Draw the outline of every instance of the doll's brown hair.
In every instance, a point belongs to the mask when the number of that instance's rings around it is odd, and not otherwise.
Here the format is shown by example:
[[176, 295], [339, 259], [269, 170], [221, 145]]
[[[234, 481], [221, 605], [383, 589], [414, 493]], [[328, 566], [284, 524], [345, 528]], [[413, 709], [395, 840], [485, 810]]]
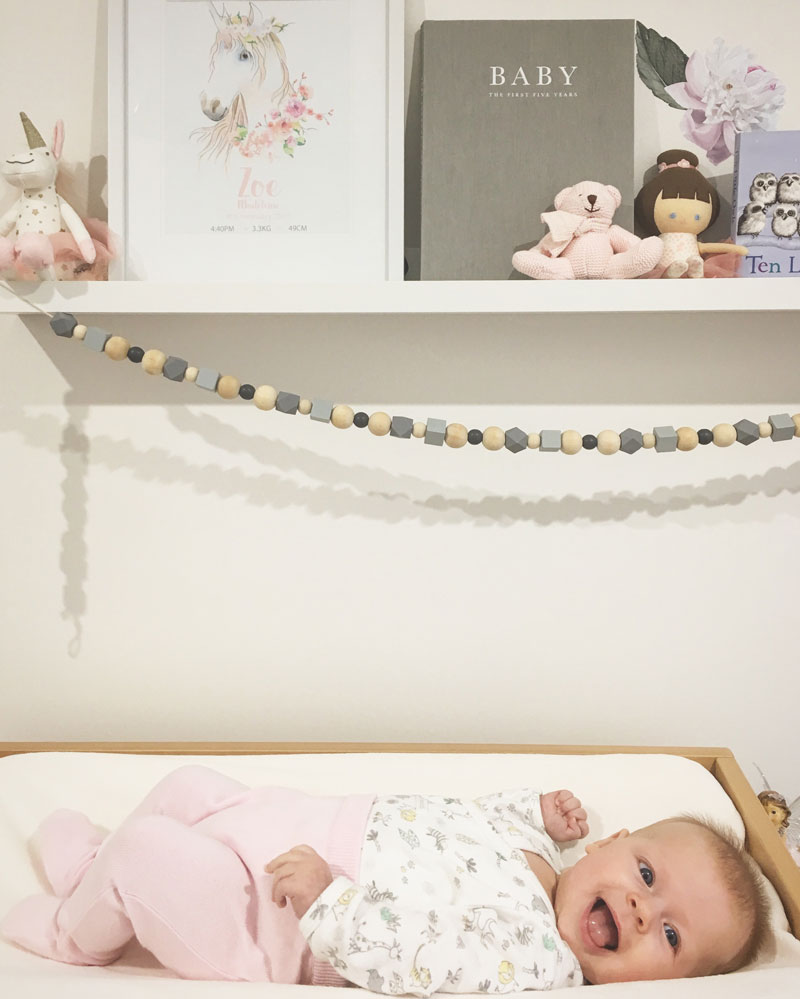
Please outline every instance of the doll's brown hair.
[[[713, 223], [719, 215], [720, 207], [719, 197], [715, 189], [703, 175], [696, 169], [699, 161], [694, 153], [681, 149], [672, 149], [662, 152], [658, 157], [659, 173], [644, 185], [637, 195], [634, 203], [635, 219], [642, 232], [647, 236], [658, 235], [659, 231], [654, 222], [654, 210], [659, 194], [664, 198], [677, 198], [696, 199], [711, 203], [712, 208], [709, 226]], [[687, 161], [691, 166], [676, 166], [681, 161]]]

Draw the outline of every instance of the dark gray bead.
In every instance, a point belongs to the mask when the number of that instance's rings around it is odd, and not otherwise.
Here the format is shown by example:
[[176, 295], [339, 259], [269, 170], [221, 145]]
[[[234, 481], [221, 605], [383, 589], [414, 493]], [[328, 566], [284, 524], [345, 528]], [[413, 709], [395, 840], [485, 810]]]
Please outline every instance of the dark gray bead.
[[505, 448], [514, 453], [518, 453], [523, 450], [527, 449], [528, 438], [528, 434], [519, 428], [515, 427], [505, 432]]
[[287, 414], [292, 415], [296, 414], [299, 406], [300, 399], [299, 395], [291, 393], [279, 391], [277, 397], [275, 407], [277, 411]]
[[393, 416], [391, 421], [390, 436], [405, 439], [411, 438], [413, 429], [413, 419], [402, 416]]
[[620, 450], [626, 453], [632, 454], [638, 451], [643, 445], [643, 437], [642, 433], [629, 427], [620, 434]]
[[737, 441], [742, 444], [748, 445], [760, 439], [760, 435], [758, 425], [749, 420], [743, 419], [734, 425], [737, 435]]
[[61, 312], [56, 312], [50, 321], [51, 327], [57, 336], [66, 337], [72, 337], [77, 321], [72, 314]]
[[165, 362], [163, 369], [163, 376], [170, 380], [179, 382], [184, 380], [186, 370], [188, 366], [188, 362], [181, 358], [173, 356], [169, 356]]

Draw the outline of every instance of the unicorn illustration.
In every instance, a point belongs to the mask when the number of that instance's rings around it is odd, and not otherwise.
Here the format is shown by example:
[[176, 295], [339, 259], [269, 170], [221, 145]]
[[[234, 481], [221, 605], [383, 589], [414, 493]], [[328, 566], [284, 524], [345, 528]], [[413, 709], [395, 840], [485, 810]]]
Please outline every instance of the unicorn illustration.
[[305, 144], [307, 124], [312, 119], [326, 121], [332, 112], [323, 115], [312, 110], [307, 103], [312, 93], [304, 75], [292, 82], [285, 49], [280, 36], [289, 25], [278, 22], [275, 17], [265, 17], [251, 1], [247, 14], [227, 12], [225, 4], [219, 13], [213, 0], [209, 0], [209, 8], [216, 30], [209, 57], [210, 75], [206, 90], [199, 96], [202, 113], [215, 124], [195, 130], [193, 134], [201, 136], [202, 156], [227, 157], [235, 147], [246, 156], [258, 155], [266, 149], [271, 157], [274, 144], [292, 157], [296, 148]]

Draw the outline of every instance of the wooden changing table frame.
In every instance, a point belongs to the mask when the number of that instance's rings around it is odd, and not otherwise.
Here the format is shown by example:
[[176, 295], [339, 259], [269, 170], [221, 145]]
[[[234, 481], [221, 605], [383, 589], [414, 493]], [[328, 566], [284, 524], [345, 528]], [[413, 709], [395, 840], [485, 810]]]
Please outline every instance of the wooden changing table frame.
[[748, 850], [775, 887], [785, 908], [793, 935], [800, 940], [800, 868], [793, 861], [729, 748], [704, 747], [669, 747], [430, 743], [369, 743], [163, 742], [36, 742], [22, 743], [0, 742], [0, 757], [22, 753], [45, 752], [82, 752], [151, 755], [259, 755], [374, 753], [437, 753], [470, 754], [496, 753], [566, 755], [629, 754], [663, 754], [680, 756], [701, 764], [714, 776], [731, 799], [742, 817], [746, 831]]

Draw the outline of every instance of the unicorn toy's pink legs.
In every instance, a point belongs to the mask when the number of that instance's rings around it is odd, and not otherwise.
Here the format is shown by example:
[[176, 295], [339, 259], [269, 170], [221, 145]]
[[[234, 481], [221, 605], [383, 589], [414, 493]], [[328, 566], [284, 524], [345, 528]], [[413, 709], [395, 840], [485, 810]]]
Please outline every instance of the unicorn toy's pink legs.
[[29, 233], [21, 235], [15, 245], [15, 252], [18, 262], [35, 271], [40, 280], [55, 280], [54, 259], [54, 252], [52, 244], [47, 235]]

